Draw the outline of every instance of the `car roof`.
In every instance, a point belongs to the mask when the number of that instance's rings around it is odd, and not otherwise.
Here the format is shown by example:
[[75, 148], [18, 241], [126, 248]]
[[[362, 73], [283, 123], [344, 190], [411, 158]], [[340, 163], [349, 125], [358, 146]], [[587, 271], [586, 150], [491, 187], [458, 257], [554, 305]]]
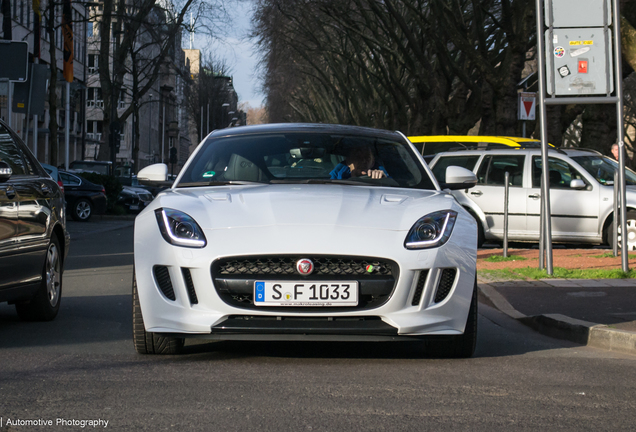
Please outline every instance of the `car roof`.
[[292, 133], [296, 132], [309, 133], [326, 133], [352, 135], [375, 137], [381, 137], [394, 140], [400, 140], [402, 136], [400, 133], [391, 131], [357, 126], [326, 124], [298, 123], [279, 123], [273, 124], [252, 125], [221, 129], [213, 131], [209, 136], [214, 138], [221, 137], [227, 137], [257, 134]]
[[434, 135], [430, 136], [408, 136], [409, 140], [414, 143], [439, 142], [476, 142], [474, 143], [486, 142], [507, 145], [513, 147], [519, 147], [521, 143], [540, 143], [540, 141], [535, 139], [530, 138], [495, 136], [469, 135]]
[[[528, 148], [507, 148], [502, 147], [494, 149], [492, 148], [484, 149], [477, 148], [471, 149], [466, 149], [443, 152], [438, 153], [439, 156], [458, 156], [474, 154], [491, 154], [493, 153], [516, 154], [521, 151], [524, 151], [539, 154], [541, 153], [541, 149], [536, 147]], [[550, 154], [556, 154], [554, 153], [564, 154], [570, 157], [583, 156], [603, 156], [601, 153], [594, 149], [582, 148], [555, 148], [553, 147], [548, 149]]]

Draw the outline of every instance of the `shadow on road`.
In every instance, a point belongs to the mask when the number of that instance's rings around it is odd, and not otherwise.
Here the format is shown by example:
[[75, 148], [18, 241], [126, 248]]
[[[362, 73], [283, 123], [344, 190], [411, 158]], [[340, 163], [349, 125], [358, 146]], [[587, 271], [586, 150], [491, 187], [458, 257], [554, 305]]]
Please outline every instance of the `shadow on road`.
[[5, 304], [0, 305], [0, 346], [4, 348], [13, 347], [26, 347], [73, 344], [100, 343], [131, 339], [132, 330], [132, 316], [131, 295], [112, 295], [103, 296], [62, 297], [62, 301], [58, 315], [54, 321], [46, 322], [29, 322], [21, 321], [15, 311], [15, 307]]

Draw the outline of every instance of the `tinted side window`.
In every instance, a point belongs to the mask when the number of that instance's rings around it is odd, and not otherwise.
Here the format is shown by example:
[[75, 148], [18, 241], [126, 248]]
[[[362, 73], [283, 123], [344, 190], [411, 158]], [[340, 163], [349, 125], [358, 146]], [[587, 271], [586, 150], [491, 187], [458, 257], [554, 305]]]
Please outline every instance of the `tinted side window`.
[[466, 155], [462, 156], [456, 156], [440, 157], [435, 165], [432, 170], [433, 173], [438, 181], [445, 184], [445, 178], [446, 170], [448, 166], [459, 166], [467, 169], [472, 171], [476, 164], [479, 158], [479, 155]]
[[62, 173], [60, 172], [59, 174], [63, 184], [66, 186], [77, 186], [81, 184], [81, 182], [79, 178], [75, 176], [66, 173]]
[[[570, 188], [570, 182], [575, 179], [580, 179], [587, 183], [582, 175], [575, 169], [566, 162], [560, 159], [550, 157], [548, 160], [549, 164], [549, 172], [550, 188]], [[532, 181], [533, 187], [538, 188], [541, 186], [542, 162], [541, 157], [535, 156], [532, 160]]]
[[525, 156], [521, 155], [496, 155], [494, 156], [487, 156], [482, 163], [477, 174], [479, 184], [495, 186], [505, 186], [505, 173], [509, 172], [509, 185], [515, 187], [522, 187], [523, 171]]
[[6, 162], [12, 170], [14, 175], [25, 175], [28, 171], [22, 153], [14, 141], [9, 131], [4, 126], [0, 125], [0, 161]]

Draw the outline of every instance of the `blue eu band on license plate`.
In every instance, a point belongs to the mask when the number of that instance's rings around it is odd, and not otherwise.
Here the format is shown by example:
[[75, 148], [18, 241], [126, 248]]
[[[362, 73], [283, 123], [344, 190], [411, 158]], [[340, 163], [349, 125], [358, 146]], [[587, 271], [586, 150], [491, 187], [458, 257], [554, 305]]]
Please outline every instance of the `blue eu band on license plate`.
[[254, 305], [259, 306], [312, 306], [319, 307], [356, 306], [358, 302], [358, 285], [357, 281], [279, 281], [256, 281], [254, 285]]

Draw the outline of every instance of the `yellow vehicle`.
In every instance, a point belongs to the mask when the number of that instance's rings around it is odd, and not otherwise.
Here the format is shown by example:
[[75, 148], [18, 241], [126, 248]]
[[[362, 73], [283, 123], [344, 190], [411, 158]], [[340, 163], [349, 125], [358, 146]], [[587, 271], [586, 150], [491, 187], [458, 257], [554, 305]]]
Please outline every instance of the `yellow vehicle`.
[[519, 147], [540, 146], [540, 141], [535, 139], [529, 138], [494, 136], [478, 136], [456, 135], [438, 135], [434, 136], [412, 136], [407, 138], [419, 149], [425, 160], [430, 161], [435, 154], [452, 149], [470, 149], [477, 148], [481, 149], [490, 147], [499, 146]]

